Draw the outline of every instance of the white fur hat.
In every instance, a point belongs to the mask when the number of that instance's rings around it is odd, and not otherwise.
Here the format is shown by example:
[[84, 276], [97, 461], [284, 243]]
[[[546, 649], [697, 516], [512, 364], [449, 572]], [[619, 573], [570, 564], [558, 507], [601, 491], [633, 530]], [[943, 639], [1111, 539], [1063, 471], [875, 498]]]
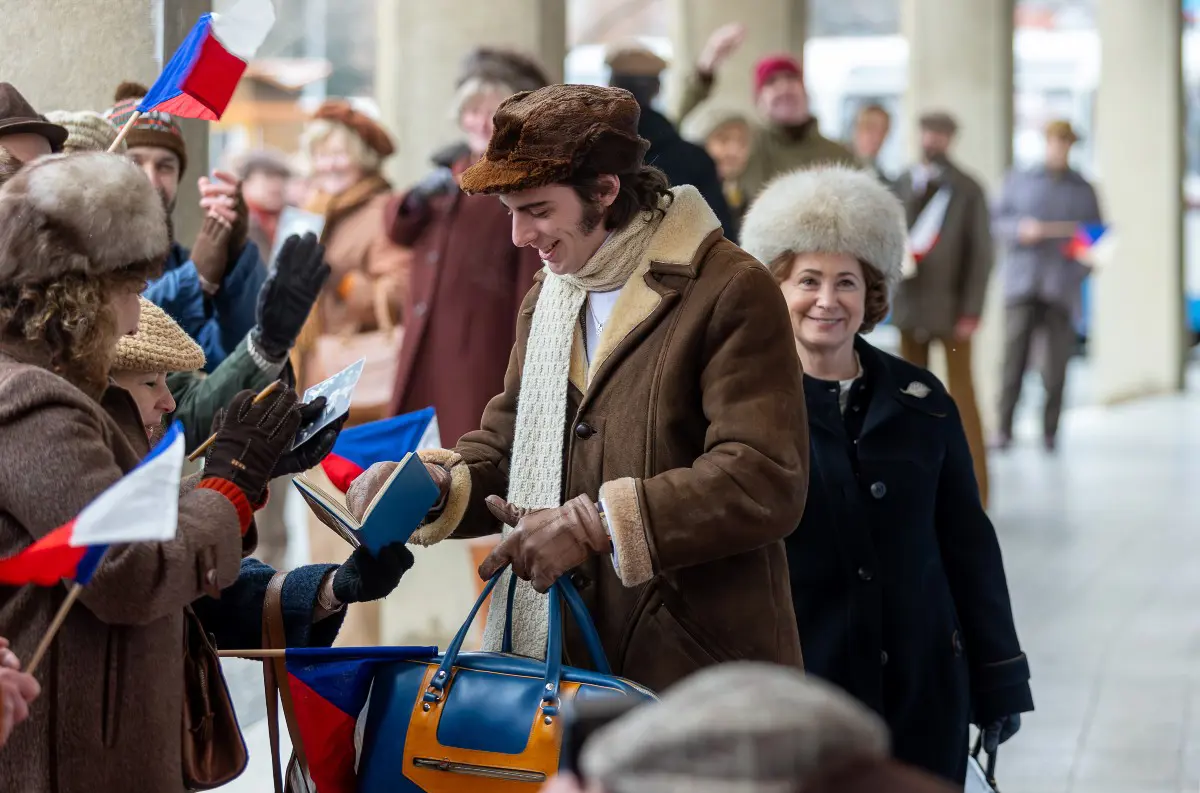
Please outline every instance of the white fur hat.
[[871, 265], [883, 274], [892, 294], [900, 281], [907, 234], [905, 213], [899, 200], [871, 173], [842, 166], [829, 166], [791, 172], [772, 181], [748, 209], [740, 233], [740, 245], [766, 265], [785, 253], [844, 253]]
[[115, 154], [91, 152], [66, 155], [49, 155], [26, 165], [0, 189], [0, 283], [15, 285], [46, 283], [73, 272], [92, 276], [167, 256], [170, 244], [165, 212], [161, 199], [141, 170], [126, 158]]

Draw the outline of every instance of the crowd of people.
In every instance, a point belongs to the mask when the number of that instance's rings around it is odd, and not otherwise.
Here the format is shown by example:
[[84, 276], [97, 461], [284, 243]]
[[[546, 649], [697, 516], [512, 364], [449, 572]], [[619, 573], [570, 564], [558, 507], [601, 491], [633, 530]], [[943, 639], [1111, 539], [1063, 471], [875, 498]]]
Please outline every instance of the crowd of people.
[[[875, 161], [892, 121], [881, 106], [864, 107], [848, 146], [823, 136], [809, 108], [800, 61], [784, 54], [754, 65], [755, 118], [707, 99], [745, 32], [737, 25], [716, 30], [694, 67], [678, 122], [656, 109], [664, 60], [639, 46], [613, 48], [610, 86], [554, 85], [532, 57], [485, 47], [466, 58], [451, 103], [463, 137], [433, 155], [430, 173], [399, 192], [381, 174], [395, 143], [379, 123], [346, 101], [328, 100], [314, 114], [301, 142], [306, 171], [278, 152], [251, 152], [234, 170], [199, 175], [201, 230], [187, 249], [170, 222], [190, 162], [178, 122], [162, 111], [131, 118], [146, 88], [123, 82], [108, 110], [37, 113], [11, 84], [0, 84], [0, 556], [14, 553], [70, 519], [147, 454], [170, 420], [182, 422], [189, 451], [216, 433], [200, 470], [180, 482], [178, 538], [170, 542], [117, 547], [108, 552], [35, 677], [20, 670], [65, 596], [64, 587], [0, 589], [0, 777], [20, 791], [181, 789], [182, 640], [191, 613], [221, 647], [261, 646], [263, 601], [287, 545], [277, 491], [329, 453], [346, 417], [291, 450], [296, 429], [325, 406], [296, 396], [332, 372], [331, 339], [371, 338], [371, 356], [395, 383], [378, 402], [356, 401], [352, 422], [434, 406], [447, 448], [419, 452], [442, 495], [410, 542], [502, 535], [478, 573], [513, 588], [511, 614], [490, 610], [483, 649], [545, 656], [550, 585], [568, 575], [585, 600], [614, 673], [667, 695], [615, 720], [587, 743], [579, 770], [549, 783], [554, 790], [631, 791], [698, 789], [715, 772], [755, 790], [941, 790], [964, 781], [970, 725], [978, 726], [989, 752], [1016, 733], [1033, 702], [995, 531], [987, 515], [986, 453], [971, 377], [971, 350], [992, 266], [993, 233], [1010, 249], [1005, 291], [1009, 327], [1000, 446], [1011, 444], [1013, 412], [1035, 335], [1045, 334], [1046, 446], [1054, 447], [1078, 287], [1087, 267], [1062, 250], [1057, 227], [1100, 220], [1095, 191], [1067, 162], [1074, 134], [1066, 122], [1050, 126], [1046, 167], [1010, 175], [995, 203], [950, 155], [958, 124], [947, 112], [920, 117], [922, 161], [893, 179]], [[400, 542], [371, 555], [314, 530], [311, 563], [288, 572], [282, 593], [288, 646], [329, 646], [350, 617], [392, 592], [414, 558]], [[380, 462], [353, 483], [346, 502], [360, 516], [397, 465]], [[322, 218], [321, 234], [278, 238], [289, 205]], [[872, 346], [867, 334], [888, 319], [902, 334], [899, 358]], [[948, 388], [926, 370], [931, 341], [946, 349]], [[581, 658], [582, 636], [567, 628], [567, 654]], [[396, 325], [405, 331], [392, 348], [378, 332]]]

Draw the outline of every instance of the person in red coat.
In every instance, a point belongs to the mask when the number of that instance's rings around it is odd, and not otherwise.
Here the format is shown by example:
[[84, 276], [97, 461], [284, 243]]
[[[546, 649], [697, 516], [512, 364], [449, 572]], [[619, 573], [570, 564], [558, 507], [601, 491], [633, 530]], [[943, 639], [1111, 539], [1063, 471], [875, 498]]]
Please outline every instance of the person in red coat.
[[413, 251], [411, 278], [405, 313], [406, 325], [393, 400], [394, 413], [403, 413], [434, 406], [442, 440], [451, 444], [467, 432], [478, 429], [486, 402], [503, 390], [503, 379], [514, 342], [517, 312], [541, 265], [536, 249], [512, 245], [510, 219], [503, 205], [490, 196], [464, 194], [458, 187], [458, 176], [485, 153], [492, 131], [492, 117], [499, 104], [512, 93], [539, 88], [549, 82], [539, 66], [528, 57], [511, 52], [480, 48], [467, 56], [458, 83], [455, 114], [466, 141], [435, 154], [435, 169], [405, 194], [394, 199], [385, 213], [392, 241]]

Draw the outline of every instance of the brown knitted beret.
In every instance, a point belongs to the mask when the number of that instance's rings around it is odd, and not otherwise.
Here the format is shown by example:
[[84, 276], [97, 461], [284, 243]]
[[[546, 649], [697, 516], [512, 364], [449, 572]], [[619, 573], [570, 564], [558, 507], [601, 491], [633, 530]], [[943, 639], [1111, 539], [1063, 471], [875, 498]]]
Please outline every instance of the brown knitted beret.
[[163, 373], [195, 371], [205, 365], [205, 357], [201, 347], [169, 316], [155, 304], [144, 298], [140, 298], [141, 312], [136, 335], [123, 337], [118, 341], [117, 357], [111, 369], [115, 372]]
[[638, 136], [639, 105], [631, 93], [622, 89], [589, 85], [554, 84], [535, 91], [515, 94], [500, 105], [493, 119], [494, 130], [485, 156], [462, 174], [461, 185], [463, 192], [489, 194], [518, 192], [560, 182], [581, 171], [599, 174], [620, 174], [633, 172], [641, 167], [650, 142]]
[[319, 107], [313, 116], [313, 120], [328, 120], [344, 125], [352, 130], [376, 153], [385, 158], [393, 154], [395, 150], [391, 137], [379, 124], [366, 115], [354, 109], [347, 100], [328, 100]]

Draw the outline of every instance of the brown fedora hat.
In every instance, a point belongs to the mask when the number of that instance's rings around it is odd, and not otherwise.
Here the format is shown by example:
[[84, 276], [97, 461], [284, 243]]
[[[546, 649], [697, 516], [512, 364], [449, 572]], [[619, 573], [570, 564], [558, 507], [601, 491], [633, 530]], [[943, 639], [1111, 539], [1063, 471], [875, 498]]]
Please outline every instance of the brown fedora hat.
[[56, 153], [61, 152], [68, 135], [67, 128], [48, 122], [44, 116], [38, 114], [14, 86], [5, 82], [0, 82], [0, 136], [28, 133], [41, 135], [49, 141], [52, 151]]

